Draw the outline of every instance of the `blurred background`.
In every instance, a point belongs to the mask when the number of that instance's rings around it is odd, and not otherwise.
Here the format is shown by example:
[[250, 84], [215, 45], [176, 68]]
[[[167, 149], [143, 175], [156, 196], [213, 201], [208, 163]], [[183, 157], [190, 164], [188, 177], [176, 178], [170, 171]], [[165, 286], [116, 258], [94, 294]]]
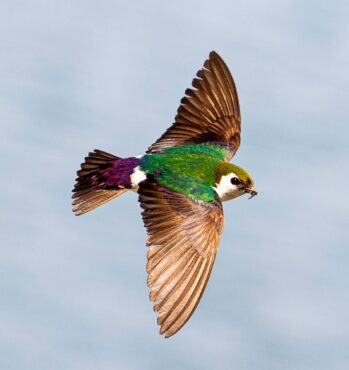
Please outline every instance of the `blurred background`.
[[[348, 141], [349, 51], [348, 1], [175, 1], [4, 1], [0, 3], [0, 152], [1, 156], [0, 277], [0, 368], [5, 370], [70, 369], [132, 369], [343, 370], [349, 367], [349, 271]], [[212, 49], [221, 54], [234, 76], [238, 89], [243, 120], [242, 145], [234, 160], [253, 175], [259, 195], [249, 202], [246, 196], [225, 204], [225, 229], [213, 273], [200, 305], [187, 325], [173, 338], [166, 340], [159, 335], [146, 284], [146, 238], [136, 194], [128, 194], [82, 217], [72, 216], [70, 197], [76, 171], [88, 151], [97, 148], [122, 156], [141, 154], [173, 121], [180, 99]]]

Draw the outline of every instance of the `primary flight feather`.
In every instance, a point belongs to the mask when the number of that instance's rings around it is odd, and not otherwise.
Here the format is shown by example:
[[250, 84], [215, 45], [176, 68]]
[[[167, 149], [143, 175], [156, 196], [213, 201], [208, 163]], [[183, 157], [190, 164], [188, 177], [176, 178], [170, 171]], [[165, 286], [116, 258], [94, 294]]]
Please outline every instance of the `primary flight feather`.
[[77, 216], [92, 210], [129, 190], [138, 192], [144, 224], [147, 230], [148, 261], [147, 267], [150, 298], [158, 315], [157, 321], [160, 326], [160, 333], [168, 337], [176, 333], [188, 320], [196, 308], [204, 291], [211, 273], [217, 252], [224, 222], [222, 202], [249, 192], [251, 197], [257, 194], [253, 187], [253, 179], [244, 169], [228, 162], [234, 155], [240, 146], [240, 129], [241, 119], [237, 91], [232, 77], [225, 63], [217, 53], [212, 51], [192, 82], [192, 89], [187, 89], [179, 107], [173, 125], [140, 157], [121, 158], [99, 150], [95, 150], [89, 154], [81, 165], [73, 192], [73, 211]]

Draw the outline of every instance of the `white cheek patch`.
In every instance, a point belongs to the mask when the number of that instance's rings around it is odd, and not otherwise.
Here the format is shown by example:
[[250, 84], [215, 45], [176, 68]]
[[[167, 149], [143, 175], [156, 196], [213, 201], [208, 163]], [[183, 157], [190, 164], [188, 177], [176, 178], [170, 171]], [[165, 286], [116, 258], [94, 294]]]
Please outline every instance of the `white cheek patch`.
[[222, 201], [226, 201], [234, 198], [239, 196], [243, 194], [243, 192], [239, 190], [237, 186], [232, 184], [230, 180], [234, 177], [238, 177], [234, 173], [230, 173], [230, 174], [222, 176], [221, 180], [217, 185], [216, 183], [216, 187], [213, 187], [216, 192], [221, 200]]
[[134, 187], [138, 187], [138, 184], [143, 181], [146, 180], [147, 177], [145, 172], [141, 170], [139, 166], [135, 167], [133, 172], [130, 177], [132, 186]]

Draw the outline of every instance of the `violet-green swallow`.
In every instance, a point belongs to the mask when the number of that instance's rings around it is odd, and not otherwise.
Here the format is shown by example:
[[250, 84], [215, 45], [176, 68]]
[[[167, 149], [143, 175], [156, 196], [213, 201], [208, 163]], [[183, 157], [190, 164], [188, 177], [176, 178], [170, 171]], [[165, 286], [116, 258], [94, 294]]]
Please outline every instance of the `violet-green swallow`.
[[227, 66], [218, 54], [212, 51], [192, 82], [192, 88], [186, 90], [179, 107], [173, 124], [155, 143], [151, 145], [143, 156], [123, 158], [98, 150], [89, 153], [77, 174], [76, 183], [73, 190], [73, 212], [77, 215], [84, 214], [130, 190], [138, 193], [144, 224], [147, 230], [148, 238], [147, 268], [148, 276], [147, 282], [150, 289], [150, 299], [158, 316], [157, 321], [160, 326], [160, 334], [170, 337], [183, 327], [196, 308], [208, 282], [217, 252], [224, 221], [222, 202], [238, 197], [246, 193], [252, 196], [256, 195], [251, 176], [242, 168], [229, 162], [239, 148], [241, 119], [237, 91], [232, 77]]

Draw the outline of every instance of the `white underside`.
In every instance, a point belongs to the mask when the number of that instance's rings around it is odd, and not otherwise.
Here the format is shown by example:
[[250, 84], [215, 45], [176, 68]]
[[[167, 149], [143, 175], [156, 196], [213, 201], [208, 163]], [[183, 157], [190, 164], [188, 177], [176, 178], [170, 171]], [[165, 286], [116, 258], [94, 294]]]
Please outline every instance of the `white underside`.
[[135, 167], [133, 172], [130, 177], [132, 186], [133, 186], [132, 190], [134, 191], [138, 191], [138, 187], [139, 183], [145, 180], [146, 180], [147, 177], [145, 172], [141, 170], [139, 166], [138, 166], [136, 167]]

